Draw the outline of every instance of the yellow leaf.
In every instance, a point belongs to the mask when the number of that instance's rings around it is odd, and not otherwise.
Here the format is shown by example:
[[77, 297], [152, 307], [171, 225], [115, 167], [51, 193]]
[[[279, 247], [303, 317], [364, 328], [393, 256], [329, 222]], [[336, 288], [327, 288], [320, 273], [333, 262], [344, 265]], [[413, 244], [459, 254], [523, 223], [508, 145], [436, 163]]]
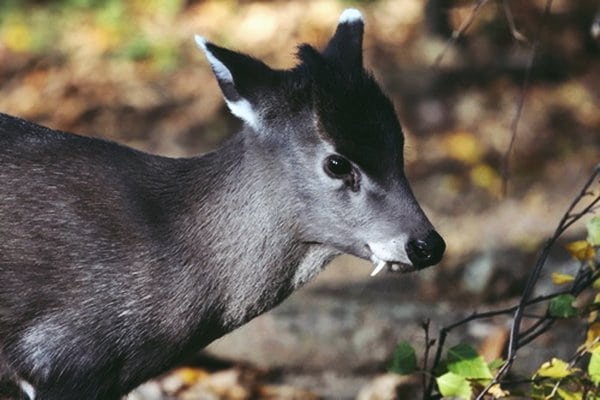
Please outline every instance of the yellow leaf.
[[597, 278], [592, 284], [592, 288], [598, 290], [600, 290], [600, 278]]
[[30, 50], [32, 42], [32, 35], [28, 26], [22, 21], [18, 19], [11, 19], [5, 23], [1, 33], [1, 38], [7, 46], [9, 48], [14, 51], [23, 52]]
[[569, 367], [568, 363], [562, 360], [555, 358], [554, 357], [551, 361], [543, 363], [536, 373], [538, 376], [552, 378], [557, 379], [561, 379], [567, 377], [571, 375], [577, 371], [577, 369]]
[[470, 132], [459, 131], [452, 133], [443, 139], [443, 145], [449, 157], [469, 164], [474, 164], [482, 158], [483, 152], [481, 143], [479, 143], [477, 138]]
[[492, 395], [494, 399], [498, 399], [507, 397], [510, 393], [510, 392], [503, 390], [499, 384], [494, 384], [488, 389], [488, 393]]
[[471, 169], [470, 174], [470, 178], [473, 183], [478, 186], [488, 190], [490, 193], [495, 194], [500, 192], [501, 184], [501, 179], [497, 172], [493, 168], [487, 164], [483, 163], [478, 163]]
[[183, 367], [176, 370], [175, 372], [186, 385], [191, 385], [207, 377], [209, 374], [205, 371], [201, 369], [187, 367]]
[[595, 251], [593, 246], [586, 240], [578, 240], [580, 241], [571, 242], [565, 246], [568, 252], [576, 259], [581, 261], [590, 260], [594, 259], [595, 255]]
[[567, 274], [553, 272], [551, 276], [553, 283], [557, 285], [561, 285], [569, 283], [573, 281], [574, 281], [574, 276]]
[[588, 351], [592, 351], [600, 346], [600, 322], [592, 322], [589, 326], [587, 330], [585, 345]]
[[587, 319], [589, 324], [591, 324], [597, 321], [598, 319], [598, 310], [597, 310], [595, 305], [600, 305], [600, 293], [597, 293], [592, 303], [592, 310], [589, 314]]

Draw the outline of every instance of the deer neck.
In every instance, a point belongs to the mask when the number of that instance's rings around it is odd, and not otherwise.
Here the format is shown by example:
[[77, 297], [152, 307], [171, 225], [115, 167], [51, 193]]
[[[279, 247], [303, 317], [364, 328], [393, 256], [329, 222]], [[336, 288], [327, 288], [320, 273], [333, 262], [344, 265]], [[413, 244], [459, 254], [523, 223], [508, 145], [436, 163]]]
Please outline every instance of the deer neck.
[[280, 303], [294, 290], [313, 278], [338, 252], [323, 245], [303, 242], [298, 239], [298, 220], [294, 202], [289, 185], [282, 177], [280, 167], [268, 150], [248, 146], [245, 139], [246, 133], [242, 132], [231, 139], [220, 149], [194, 160], [193, 176], [197, 180], [185, 197], [192, 200], [189, 204], [189, 212], [178, 226], [179, 245], [178, 256], [202, 286], [198, 292], [204, 299], [213, 298], [218, 300], [223, 325], [228, 329], [232, 329]]

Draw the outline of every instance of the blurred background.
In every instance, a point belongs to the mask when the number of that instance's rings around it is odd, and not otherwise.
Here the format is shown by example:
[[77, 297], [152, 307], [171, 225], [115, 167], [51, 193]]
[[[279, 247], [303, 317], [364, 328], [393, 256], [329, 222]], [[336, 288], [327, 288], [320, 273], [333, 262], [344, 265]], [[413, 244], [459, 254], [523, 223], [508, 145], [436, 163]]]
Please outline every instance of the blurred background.
[[[515, 304], [541, 243], [551, 234], [563, 212], [600, 159], [600, 40], [592, 34], [600, 3], [595, 0], [555, 0], [541, 30], [546, 1], [485, 1], [468, 29], [459, 39], [447, 44], [453, 32], [468, 20], [476, 1], [424, 0], [319, 1], [83, 0], [1, 0], [0, 5], [0, 110], [58, 129], [115, 140], [145, 151], [171, 156], [188, 156], [212, 150], [241, 126], [228, 112], [204, 56], [196, 49], [192, 37], [196, 32], [219, 44], [252, 54], [276, 68], [293, 67], [297, 43], [306, 42], [322, 47], [330, 36], [344, 7], [358, 7], [366, 19], [364, 60], [394, 102], [407, 135], [406, 169], [418, 199], [449, 247], [441, 265], [410, 275], [381, 274], [370, 279], [370, 264], [347, 256], [339, 257], [323, 274], [276, 309], [215, 343], [181, 369], [141, 387], [131, 399], [382, 398], [400, 383], [408, 394], [412, 381], [385, 374], [395, 344], [407, 339], [422, 351], [425, 337], [420, 323], [430, 318], [432, 337], [443, 326], [471, 313]], [[552, 355], [571, 355], [584, 332], [561, 324], [524, 350], [514, 368], [528, 372]], [[508, 318], [470, 324], [447, 339], [450, 345], [466, 340], [475, 343], [488, 360], [501, 356], [507, 340]], [[516, 138], [506, 174], [503, 166], [532, 49], [539, 40]], [[552, 253], [548, 270], [568, 272], [576, 267], [564, 250], [558, 248]], [[582, 225], [576, 226], [564, 241], [584, 236]], [[538, 293], [553, 289], [549, 277], [543, 277]]]

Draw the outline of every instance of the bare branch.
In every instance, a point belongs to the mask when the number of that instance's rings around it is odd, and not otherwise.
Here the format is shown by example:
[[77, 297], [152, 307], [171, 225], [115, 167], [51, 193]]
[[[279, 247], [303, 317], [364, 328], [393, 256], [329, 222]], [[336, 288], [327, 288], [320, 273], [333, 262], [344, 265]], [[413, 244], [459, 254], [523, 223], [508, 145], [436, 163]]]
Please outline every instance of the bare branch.
[[424, 372], [422, 376], [423, 400], [427, 400], [426, 394], [427, 396], [428, 378], [431, 382], [434, 378], [434, 377], [426, 373], [428, 370], [428, 365], [429, 353], [433, 343], [430, 338], [429, 332], [430, 328], [430, 319], [426, 319], [421, 326], [424, 331], [425, 337], [425, 350], [422, 369]]
[[[551, 10], [552, 0], [547, 0], [541, 22], [538, 28], [538, 32], [535, 36], [535, 42], [531, 45], [531, 49], [518, 101], [514, 116], [512, 120], [510, 129], [511, 135], [509, 145], [503, 156], [502, 165], [502, 192], [505, 197], [508, 192], [508, 182], [510, 171], [510, 157], [513, 151], [514, 146], [517, 137], [519, 124], [531, 78], [533, 67], [540, 43], [541, 37]], [[504, 0], [505, 10], [505, 14], [508, 9], [507, 17], [510, 26], [512, 19], [512, 14], [506, 4], [506, 0]], [[513, 35], [518, 31], [514, 30]], [[512, 25], [510, 30], [513, 31]]]
[[[548, 257], [550, 251], [564, 231], [581, 218], [589, 213], [600, 200], [600, 194], [590, 190], [595, 183], [600, 183], [600, 164], [595, 169], [565, 212], [562, 217], [552, 236], [544, 245], [529, 277], [519, 303], [511, 307], [479, 313], [475, 312], [458, 321], [440, 329], [434, 360], [429, 370], [431, 377], [424, 393], [424, 399], [432, 397], [434, 386], [433, 372], [440, 364], [446, 339], [451, 331], [474, 320], [492, 318], [497, 316], [514, 314], [507, 356], [507, 360], [499, 370], [494, 378], [483, 390], [476, 399], [482, 400], [492, 386], [502, 381], [514, 362], [518, 350], [549, 330], [557, 319], [549, 314], [541, 315], [532, 314], [527, 312], [528, 307], [543, 303], [562, 295], [570, 294], [576, 297], [592, 285], [594, 281], [600, 278], [600, 269], [591, 269], [587, 263], [582, 263], [570, 288], [552, 293], [531, 298], [533, 291]], [[534, 318], [538, 319], [528, 329], [521, 331], [521, 322], [523, 318]], [[584, 199], [589, 200], [578, 212], [574, 211]], [[426, 352], [426, 358], [431, 348], [427, 347]], [[590, 193], [595, 197], [589, 199]]]
[[516, 28], [514, 17], [507, 0], [502, 0], [503, 9], [506, 17], [509, 28], [513, 37], [518, 41], [528, 45], [531, 45], [530, 41]]
[[479, 13], [481, 9], [489, 0], [477, 0], [474, 4], [471, 12], [466, 20], [464, 20], [458, 30], [453, 31], [452, 35], [446, 42], [443, 48], [434, 61], [432, 67], [434, 68], [438, 67], [451, 45], [457, 41], [469, 28]]

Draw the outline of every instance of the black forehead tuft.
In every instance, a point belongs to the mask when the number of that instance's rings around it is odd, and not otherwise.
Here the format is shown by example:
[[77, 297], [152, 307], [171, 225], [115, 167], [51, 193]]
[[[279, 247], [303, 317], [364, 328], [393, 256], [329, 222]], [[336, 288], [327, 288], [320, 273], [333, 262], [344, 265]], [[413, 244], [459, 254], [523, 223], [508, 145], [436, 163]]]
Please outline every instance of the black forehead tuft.
[[347, 157], [358, 165], [374, 178], [385, 179], [388, 172], [402, 168], [403, 135], [393, 105], [381, 90], [373, 76], [362, 68], [348, 68], [342, 60], [326, 58], [309, 45], [304, 45], [299, 48], [298, 54], [301, 64], [296, 68], [312, 82], [313, 101], [319, 120], [322, 135], [333, 144], [337, 152]]

